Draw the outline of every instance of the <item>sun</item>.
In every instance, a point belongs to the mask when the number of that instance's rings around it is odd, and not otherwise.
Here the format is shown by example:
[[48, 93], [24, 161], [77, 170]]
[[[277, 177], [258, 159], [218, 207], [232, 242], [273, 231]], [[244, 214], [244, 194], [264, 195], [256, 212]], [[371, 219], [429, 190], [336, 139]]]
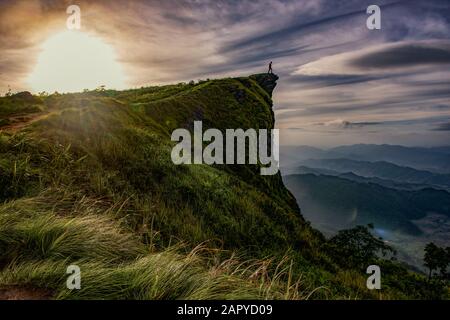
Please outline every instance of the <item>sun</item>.
[[44, 42], [35, 68], [29, 77], [28, 81], [33, 90], [37, 92], [43, 91], [50, 92], [78, 92], [84, 89], [94, 89], [103, 85], [107, 88], [118, 89], [122, 89], [126, 87], [125, 82], [125, 78], [120, 65], [116, 60], [115, 53], [112, 47], [97, 37], [78, 31], [66, 31], [57, 34], [51, 37]]

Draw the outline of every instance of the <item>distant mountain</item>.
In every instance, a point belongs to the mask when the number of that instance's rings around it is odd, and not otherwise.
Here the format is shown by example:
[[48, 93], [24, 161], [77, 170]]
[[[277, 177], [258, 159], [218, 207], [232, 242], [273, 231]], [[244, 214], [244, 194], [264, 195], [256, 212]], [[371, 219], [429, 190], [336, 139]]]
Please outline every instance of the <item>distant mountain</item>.
[[[339, 177], [350, 180], [362, 183], [371, 183], [378, 184], [385, 187], [394, 189], [405, 190], [419, 190], [429, 188], [429, 186], [425, 184], [408, 183], [402, 182], [398, 182], [386, 179], [383, 179], [375, 177], [370, 178], [364, 177], [359, 176], [351, 172], [347, 173], [343, 173], [338, 175]], [[449, 188], [444, 190], [449, 191]]]
[[[352, 160], [342, 158], [338, 159], [310, 159], [299, 162], [303, 165], [298, 170], [300, 170], [304, 166], [311, 168], [331, 170], [328, 174], [335, 172], [333, 175], [340, 175], [336, 173], [353, 173], [359, 176], [369, 178], [378, 178], [402, 183], [419, 184], [447, 190], [450, 188], [450, 174], [438, 174], [423, 170], [419, 170], [408, 167], [399, 166], [388, 162], [382, 161], [373, 162]], [[381, 185], [386, 185], [387, 182], [379, 181]], [[305, 172], [304, 167], [301, 171]]]
[[450, 154], [450, 146], [444, 146], [440, 147], [433, 147], [428, 149], [432, 151], [434, 152], [438, 152], [441, 153]]
[[377, 145], [357, 144], [359, 145], [342, 146], [331, 149], [327, 151], [327, 159], [331, 156], [335, 158], [347, 158], [355, 160], [374, 161], [387, 161], [398, 165], [411, 167], [424, 170], [429, 170], [442, 173], [450, 173], [450, 154], [446, 147], [438, 148], [428, 148], [408, 147], [393, 145]]
[[318, 148], [307, 146], [280, 146], [280, 166], [283, 168], [290, 168], [298, 165], [299, 161], [309, 159], [326, 158], [328, 153], [324, 150]]
[[294, 174], [306, 174], [325, 175], [338, 176], [343, 175], [343, 173], [333, 170], [323, 168], [311, 167], [304, 166], [301, 166], [297, 167]]
[[[342, 173], [337, 171], [325, 169], [317, 168], [312, 168], [304, 166], [301, 166], [296, 169], [294, 174], [304, 174], [327, 175], [336, 176], [342, 178], [362, 183], [374, 183], [389, 188], [404, 190], [418, 190], [428, 188], [431, 186], [424, 184], [411, 183], [392, 181], [394, 180], [383, 179], [376, 177], [365, 177], [357, 175], [352, 172], [348, 172]], [[449, 191], [450, 188], [444, 190]], [[294, 170], [291, 171], [294, 172]]]
[[375, 162], [380, 161], [390, 162], [397, 165], [411, 167], [420, 170], [424, 170], [439, 173], [450, 174], [450, 146], [428, 148], [410, 147], [391, 145], [384, 145], [356, 144], [358, 145], [341, 146], [327, 150], [306, 146], [284, 146], [280, 150], [281, 167], [288, 167], [296, 164], [295, 161], [300, 161], [308, 159], [329, 159], [344, 158], [354, 160]]

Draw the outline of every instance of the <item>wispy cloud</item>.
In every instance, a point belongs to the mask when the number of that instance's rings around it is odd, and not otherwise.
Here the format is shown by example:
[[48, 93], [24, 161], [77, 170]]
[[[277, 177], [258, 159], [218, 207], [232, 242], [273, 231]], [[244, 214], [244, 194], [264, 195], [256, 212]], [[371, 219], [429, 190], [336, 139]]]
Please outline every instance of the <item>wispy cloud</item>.
[[421, 41], [408, 41], [396, 43], [389, 43], [354, 51], [347, 52], [335, 55], [327, 56], [301, 66], [297, 70], [293, 72], [293, 75], [314, 76], [332, 76], [351, 77], [372, 75], [374, 77], [386, 76], [390, 74], [395, 75], [406, 69], [414, 73], [414, 68], [427, 66], [442, 65], [450, 65], [450, 40]]
[[432, 130], [437, 131], [450, 131], [450, 122], [445, 123], [441, 124], [440, 125], [432, 129]]
[[363, 122], [352, 122], [347, 120], [337, 119], [336, 120], [332, 120], [327, 122], [320, 122], [315, 124], [315, 125], [320, 126], [332, 127], [346, 129], [361, 128], [369, 126], [373, 126], [381, 124], [383, 122], [367, 122], [369, 121]]

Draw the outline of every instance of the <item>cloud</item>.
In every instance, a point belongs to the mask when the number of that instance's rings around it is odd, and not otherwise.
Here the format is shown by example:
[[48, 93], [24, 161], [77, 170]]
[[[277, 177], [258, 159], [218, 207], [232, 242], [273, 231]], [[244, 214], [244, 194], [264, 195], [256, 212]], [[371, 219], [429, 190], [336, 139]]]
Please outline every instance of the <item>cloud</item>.
[[308, 75], [298, 74], [290, 77], [290, 81], [299, 85], [303, 88], [307, 88], [322, 87], [320, 88], [337, 86], [354, 85], [373, 81], [390, 78], [399, 76], [398, 74], [392, 75], [372, 75], [352, 74], [312, 75]]
[[429, 109], [437, 111], [443, 111], [450, 110], [450, 105], [446, 104], [439, 104], [435, 105], [429, 106]]
[[419, 43], [407, 43], [390, 47], [366, 54], [352, 61], [350, 65], [363, 69], [380, 69], [415, 66], [420, 65], [431, 65], [450, 64], [450, 42], [442, 42], [437, 44]]
[[317, 123], [315, 124], [321, 126], [334, 127], [344, 129], [349, 129], [360, 128], [369, 126], [373, 126], [381, 124], [381, 122], [371, 122], [367, 121], [363, 122], [353, 122], [346, 120], [339, 119], [335, 119], [330, 121]]
[[446, 122], [448, 123], [443, 123], [436, 127], [431, 130], [435, 131], [450, 131], [450, 122]]

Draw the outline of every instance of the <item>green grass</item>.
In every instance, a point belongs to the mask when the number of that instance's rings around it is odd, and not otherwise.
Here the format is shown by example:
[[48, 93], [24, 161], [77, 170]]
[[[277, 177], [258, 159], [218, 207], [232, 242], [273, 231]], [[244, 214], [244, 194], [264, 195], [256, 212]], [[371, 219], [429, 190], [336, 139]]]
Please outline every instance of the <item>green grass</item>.
[[[45, 107], [41, 98], [33, 96], [28, 96], [22, 97], [19, 95], [14, 95], [0, 99], [0, 120], [1, 118], [5, 119], [9, 116], [14, 116], [32, 113], [38, 113], [44, 111]], [[0, 125], [2, 124], [0, 121]]]
[[[290, 276], [290, 270], [280, 263], [271, 274], [269, 266], [274, 263], [270, 260], [250, 261], [243, 262], [221, 250], [213, 249], [201, 245], [189, 251], [188, 246], [179, 244], [160, 251], [149, 245], [144, 245], [139, 239], [145, 235], [151, 238], [158, 235], [148, 231], [141, 233], [130, 230], [123, 221], [108, 218], [117, 214], [118, 208], [105, 209], [101, 201], [84, 198], [74, 201], [74, 195], [66, 195], [61, 198], [54, 198], [54, 190], [47, 190], [42, 196], [9, 202], [0, 209], [0, 264], [4, 266], [0, 274], [0, 283], [5, 287], [12, 286], [35, 287], [51, 290], [55, 298], [68, 299], [244, 299], [301, 298], [301, 283], [292, 280], [286, 283], [283, 279]], [[79, 265], [82, 271], [82, 290], [69, 291], [65, 286], [67, 265]]]

